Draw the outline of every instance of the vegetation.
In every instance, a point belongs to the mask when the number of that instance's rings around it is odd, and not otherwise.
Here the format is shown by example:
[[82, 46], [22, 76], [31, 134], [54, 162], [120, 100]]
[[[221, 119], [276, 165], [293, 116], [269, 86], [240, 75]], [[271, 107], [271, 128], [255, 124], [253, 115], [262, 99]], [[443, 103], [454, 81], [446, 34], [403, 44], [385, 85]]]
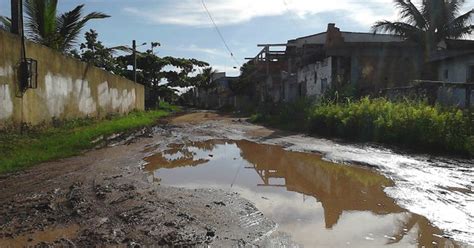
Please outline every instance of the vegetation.
[[84, 5], [79, 5], [72, 10], [59, 15], [57, 13], [57, 6], [58, 0], [25, 0], [25, 10], [27, 17], [26, 26], [29, 39], [57, 50], [64, 52], [68, 51], [75, 45], [76, 45], [81, 31], [88, 22], [93, 19], [101, 19], [111, 17], [103, 13], [95, 12], [84, 15], [83, 12]]
[[236, 81], [230, 85], [231, 90], [237, 94], [238, 95], [245, 95], [253, 97], [255, 93], [255, 77], [258, 72], [258, 71], [255, 65], [252, 61], [249, 61], [242, 65], [240, 69], [241, 74], [240, 72], [239, 80]]
[[391, 102], [383, 98], [377, 99], [364, 98], [360, 100], [343, 103], [325, 102], [326, 103], [309, 104], [303, 100], [298, 102], [271, 108], [278, 110], [272, 112], [262, 111], [252, 117], [252, 121], [260, 121], [286, 129], [301, 130], [306, 130], [312, 133], [325, 136], [340, 137], [358, 141], [372, 141], [398, 145], [403, 147], [419, 149], [421, 147], [428, 150], [445, 151], [474, 156], [474, 125], [467, 115], [457, 109], [444, 109], [438, 106], [430, 106], [424, 103], [408, 101], [398, 102]]
[[10, 32], [11, 30], [11, 19], [7, 17], [3, 16], [0, 16], [0, 29], [5, 30], [5, 31]]
[[198, 88], [208, 91], [209, 90], [216, 87], [216, 82], [214, 81], [214, 77], [217, 72], [216, 70], [215, 70], [211, 67], [206, 67], [202, 69], [201, 73], [196, 76], [195, 86]]
[[[199, 87], [204, 84], [202, 82], [208, 80], [204, 78], [213, 74], [205, 75], [210, 68], [208, 63], [194, 59], [178, 58], [169, 56], [165, 57], [158, 57], [151, 49], [145, 52], [137, 52], [137, 82], [146, 86], [147, 94], [147, 108], [155, 108], [158, 104], [158, 97], [171, 102], [178, 98], [176, 87], [184, 87], [195, 86]], [[98, 38], [98, 34], [95, 30], [91, 30], [85, 33], [85, 42], [80, 45], [80, 50], [72, 50], [71, 54], [76, 58], [113, 73], [134, 80], [133, 71], [131, 67], [133, 63], [132, 49], [126, 46], [106, 47], [103, 44]], [[201, 73], [193, 76], [191, 74], [202, 68]], [[117, 52], [125, 52], [127, 55], [116, 56]], [[153, 47], [159, 43], [152, 42]], [[166, 70], [172, 66], [173, 70]], [[211, 69], [212, 73], [215, 72]]]
[[121, 51], [132, 53], [132, 49], [124, 46], [120, 46], [109, 48], [105, 47], [102, 42], [98, 40], [98, 34], [95, 30], [91, 30], [85, 33], [85, 42], [80, 44], [80, 52], [75, 49], [71, 51], [71, 55], [76, 58], [100, 68], [115, 74], [121, 74], [123, 70], [119, 65], [117, 60], [115, 56], [114, 56], [116, 52]]
[[[58, 0], [26, 0], [24, 3], [26, 18], [25, 25], [27, 38], [33, 41], [63, 52], [67, 52], [73, 48], [77, 43], [80, 33], [85, 26], [90, 20], [108, 18], [109, 16], [100, 12], [93, 12], [86, 15], [83, 14], [84, 5], [79, 5], [72, 10], [58, 15], [57, 10]], [[6, 29], [10, 29], [11, 25], [10, 19], [5, 17], [0, 18], [5, 30]]]
[[423, 46], [427, 53], [435, 49], [438, 43], [446, 39], [458, 39], [472, 33], [474, 27], [471, 23], [471, 18], [474, 14], [474, 9], [463, 14], [459, 15], [460, 9], [466, 0], [427, 0], [421, 1], [421, 5], [418, 7], [409, 0], [395, 0], [394, 2], [402, 19], [394, 22], [386, 20], [376, 22], [373, 27], [373, 32], [382, 31], [403, 36]]
[[167, 115], [177, 108], [165, 103], [161, 103], [164, 109], [146, 112], [134, 112], [126, 116], [113, 117], [106, 120], [86, 119], [81, 119], [69, 121], [62, 123], [56, 123], [55, 127], [34, 128], [23, 133], [13, 132], [0, 133], [0, 173], [12, 171], [28, 167], [43, 162], [75, 155], [80, 154], [83, 150], [92, 148], [97, 145], [93, 141], [101, 137], [106, 137], [116, 133], [124, 132], [138, 128], [153, 125], [158, 119]]
[[[130, 69], [133, 63], [132, 49], [126, 46], [106, 47], [98, 38], [98, 33], [92, 29], [85, 33], [85, 41], [80, 45], [79, 50], [75, 49], [81, 31], [90, 20], [108, 18], [109, 16], [100, 12], [93, 12], [86, 15], [83, 14], [84, 5], [79, 5], [72, 10], [58, 15], [57, 10], [58, 0], [24, 0], [24, 6], [26, 18], [25, 22], [27, 38], [33, 41], [71, 55], [76, 58], [113, 73], [134, 80], [133, 70]], [[205, 69], [201, 74], [192, 76], [190, 75], [200, 68], [209, 67], [208, 63], [194, 59], [168, 57], [160, 57], [154, 54], [152, 49], [145, 52], [137, 52], [137, 82], [147, 86], [147, 108], [157, 107], [159, 97], [166, 100], [171, 101], [178, 98], [175, 87], [185, 87], [202, 85]], [[0, 16], [0, 29], [11, 30], [11, 18]], [[159, 42], [151, 42], [151, 48], [159, 46]], [[120, 56], [116, 56], [117, 51], [126, 52]], [[166, 68], [174, 68], [169, 70]]]

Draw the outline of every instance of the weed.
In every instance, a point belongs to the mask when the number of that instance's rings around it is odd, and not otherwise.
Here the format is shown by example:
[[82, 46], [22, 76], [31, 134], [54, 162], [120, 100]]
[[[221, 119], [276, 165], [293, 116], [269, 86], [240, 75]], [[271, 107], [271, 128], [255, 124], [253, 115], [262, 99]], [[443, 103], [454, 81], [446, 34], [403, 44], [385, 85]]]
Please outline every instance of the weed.
[[125, 116], [109, 116], [109, 118], [102, 120], [88, 118], [64, 121], [56, 121], [54, 126], [47, 127], [43, 126], [37, 129], [29, 128], [27, 132], [6, 132], [0, 133], [0, 172], [7, 172], [17, 170], [43, 162], [75, 155], [86, 149], [94, 148], [93, 140], [101, 136], [105, 136], [154, 124], [156, 120], [169, 114], [176, 107], [169, 105], [165, 110], [159, 110], [144, 112], [133, 112]]
[[443, 108], [439, 106], [431, 106], [422, 102], [408, 101], [392, 102], [382, 98], [373, 99], [367, 97], [354, 101], [349, 100], [342, 103], [327, 101], [313, 104], [303, 101], [279, 106], [277, 111], [267, 112], [260, 112], [252, 118], [256, 121], [264, 122], [268, 124], [287, 129], [308, 131], [319, 135], [345, 138], [360, 141], [372, 141], [397, 145], [405, 147], [428, 150], [441, 150], [465, 154], [474, 154], [474, 131], [468, 116], [458, 109]]

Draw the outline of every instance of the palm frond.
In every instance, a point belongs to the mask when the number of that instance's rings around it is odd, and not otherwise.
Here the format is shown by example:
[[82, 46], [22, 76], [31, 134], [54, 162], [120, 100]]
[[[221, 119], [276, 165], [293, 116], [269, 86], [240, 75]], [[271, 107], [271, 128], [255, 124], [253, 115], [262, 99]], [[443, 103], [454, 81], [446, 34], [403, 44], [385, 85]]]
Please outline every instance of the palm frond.
[[465, 2], [465, 0], [452, 0], [446, 2], [446, 10], [449, 16], [449, 20], [451, 21], [454, 20], [460, 11], [462, 6]]
[[57, 31], [61, 39], [59, 46], [59, 50], [67, 50], [71, 47], [76, 44], [78, 37], [83, 26], [81, 23], [82, 10], [85, 5], [80, 5], [72, 10], [64, 13], [57, 17], [56, 21], [57, 23]]
[[83, 11], [84, 5], [79, 5], [72, 10], [68, 12], [64, 13], [57, 18], [57, 31], [61, 38], [60, 50], [68, 50], [72, 48], [76, 44], [81, 31], [85, 26], [87, 22], [93, 19], [99, 19], [111, 17], [107, 15], [99, 12], [93, 12], [83, 17]]
[[416, 34], [423, 31], [418, 28], [412, 25], [402, 22], [392, 22], [385, 20], [377, 22], [372, 26], [372, 31], [375, 33], [379, 32], [392, 34], [399, 35], [409, 38], [417, 38]]
[[37, 42], [47, 45], [52, 42], [56, 39], [56, 20], [57, 6], [58, 0], [26, 0], [24, 4], [27, 20], [26, 25], [27, 33], [30, 39]]
[[25, 0], [24, 6], [27, 19], [26, 22], [26, 26], [28, 37], [32, 40], [63, 52], [70, 50], [76, 44], [81, 31], [89, 20], [105, 18], [109, 17], [108, 15], [98, 12], [93, 12], [83, 17], [83, 11], [84, 5], [80, 5], [69, 11], [57, 16], [57, 8], [58, 0]]
[[11, 19], [7, 17], [1, 16], [0, 17], [0, 28], [3, 29], [7, 31], [11, 31]]
[[400, 15], [401, 19], [405, 19], [409, 22], [408, 23], [416, 26], [421, 29], [422, 29], [426, 28], [427, 24], [427, 22], [424, 17], [423, 15], [418, 9], [411, 1], [399, 0], [395, 0], [395, 4], [400, 10]]
[[454, 38], [454, 39], [463, 37], [467, 35], [471, 34], [474, 29], [473, 27], [474, 27], [471, 23], [472, 17], [474, 14], [474, 10], [471, 10], [460, 16], [459, 16], [450, 22], [444, 27], [446, 27], [444, 31], [447, 38]]

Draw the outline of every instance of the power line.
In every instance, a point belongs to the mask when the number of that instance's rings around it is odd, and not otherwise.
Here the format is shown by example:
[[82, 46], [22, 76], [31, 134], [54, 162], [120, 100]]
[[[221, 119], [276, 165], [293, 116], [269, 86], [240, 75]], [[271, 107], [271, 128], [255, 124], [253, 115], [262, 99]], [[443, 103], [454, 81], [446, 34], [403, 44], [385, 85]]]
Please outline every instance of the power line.
[[225, 39], [215, 21], [207, 7], [204, 0], [202, 0], [202, 4], [209, 17], [217, 32], [227, 50], [230, 54], [230, 55], [238, 67], [240, 67], [240, 63], [238, 61], [235, 57], [233, 52], [232, 52]]

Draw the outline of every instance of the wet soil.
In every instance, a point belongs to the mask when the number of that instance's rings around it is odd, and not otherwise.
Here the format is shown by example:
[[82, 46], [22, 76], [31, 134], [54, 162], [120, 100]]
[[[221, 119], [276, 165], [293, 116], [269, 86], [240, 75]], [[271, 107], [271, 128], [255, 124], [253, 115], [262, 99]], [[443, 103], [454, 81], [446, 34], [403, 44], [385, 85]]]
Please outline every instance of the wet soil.
[[[143, 246], [283, 247], [312, 246], [331, 247], [377, 247], [384, 245], [403, 247], [469, 247], [469, 228], [471, 216], [462, 209], [469, 209], [472, 192], [468, 178], [472, 175], [471, 161], [454, 161], [462, 170], [446, 170], [453, 161], [444, 162], [440, 158], [409, 157], [378, 148], [341, 145], [330, 141], [282, 132], [250, 124], [243, 119], [229, 117], [210, 112], [194, 112], [171, 118], [149, 130], [143, 130], [133, 136], [119, 135], [99, 141], [98, 147], [107, 147], [86, 152], [80, 156], [42, 164], [23, 172], [0, 175], [0, 247], [37, 246], [41, 247], [108, 246], [136, 247]], [[441, 171], [428, 170], [426, 174], [436, 172], [443, 179], [425, 187], [414, 187], [409, 178], [399, 173], [397, 165], [409, 170], [415, 161], [418, 168], [435, 163]], [[443, 204], [451, 204], [461, 210], [461, 218], [467, 216], [465, 222], [434, 222], [444, 216], [429, 210], [425, 198], [432, 200], [432, 206], [436, 206], [438, 194], [431, 194], [439, 189], [444, 192]], [[458, 236], [445, 223], [455, 223]], [[411, 189], [416, 201], [408, 194], [402, 194], [406, 188]], [[452, 179], [444, 184], [443, 175]], [[466, 205], [456, 205], [461, 199]], [[416, 206], [426, 206], [419, 212]]]
[[151, 246], [206, 246], [210, 244], [220, 247], [237, 246], [250, 246], [262, 243], [265, 236], [275, 228], [276, 224], [265, 217], [252, 203], [235, 193], [216, 189], [198, 189], [194, 190], [160, 186], [149, 179], [143, 169], [144, 150], [148, 146], [166, 142], [171, 134], [166, 127], [155, 127], [153, 138], [123, 139], [127, 142], [111, 143], [109, 147], [87, 152], [80, 156], [42, 164], [26, 171], [0, 175], [0, 247], [86, 247], [107, 245], [128, 247]]
[[155, 181], [163, 185], [183, 187], [191, 189], [200, 188], [214, 188], [237, 192], [243, 197], [252, 201], [264, 214], [279, 224], [278, 231], [289, 234], [296, 243], [305, 247], [379, 247], [387, 245], [394, 247], [430, 247], [434, 245], [441, 247], [456, 247], [456, 243], [442, 236], [443, 232], [431, 224], [425, 217], [414, 214], [401, 207], [383, 191], [385, 187], [393, 186], [393, 182], [379, 173], [367, 168], [337, 164], [323, 160], [321, 155], [310, 153], [288, 151], [279, 146], [260, 144], [246, 140], [209, 140], [200, 142], [190, 142], [182, 144], [170, 144], [167, 149], [145, 159], [148, 163], [145, 167]]

